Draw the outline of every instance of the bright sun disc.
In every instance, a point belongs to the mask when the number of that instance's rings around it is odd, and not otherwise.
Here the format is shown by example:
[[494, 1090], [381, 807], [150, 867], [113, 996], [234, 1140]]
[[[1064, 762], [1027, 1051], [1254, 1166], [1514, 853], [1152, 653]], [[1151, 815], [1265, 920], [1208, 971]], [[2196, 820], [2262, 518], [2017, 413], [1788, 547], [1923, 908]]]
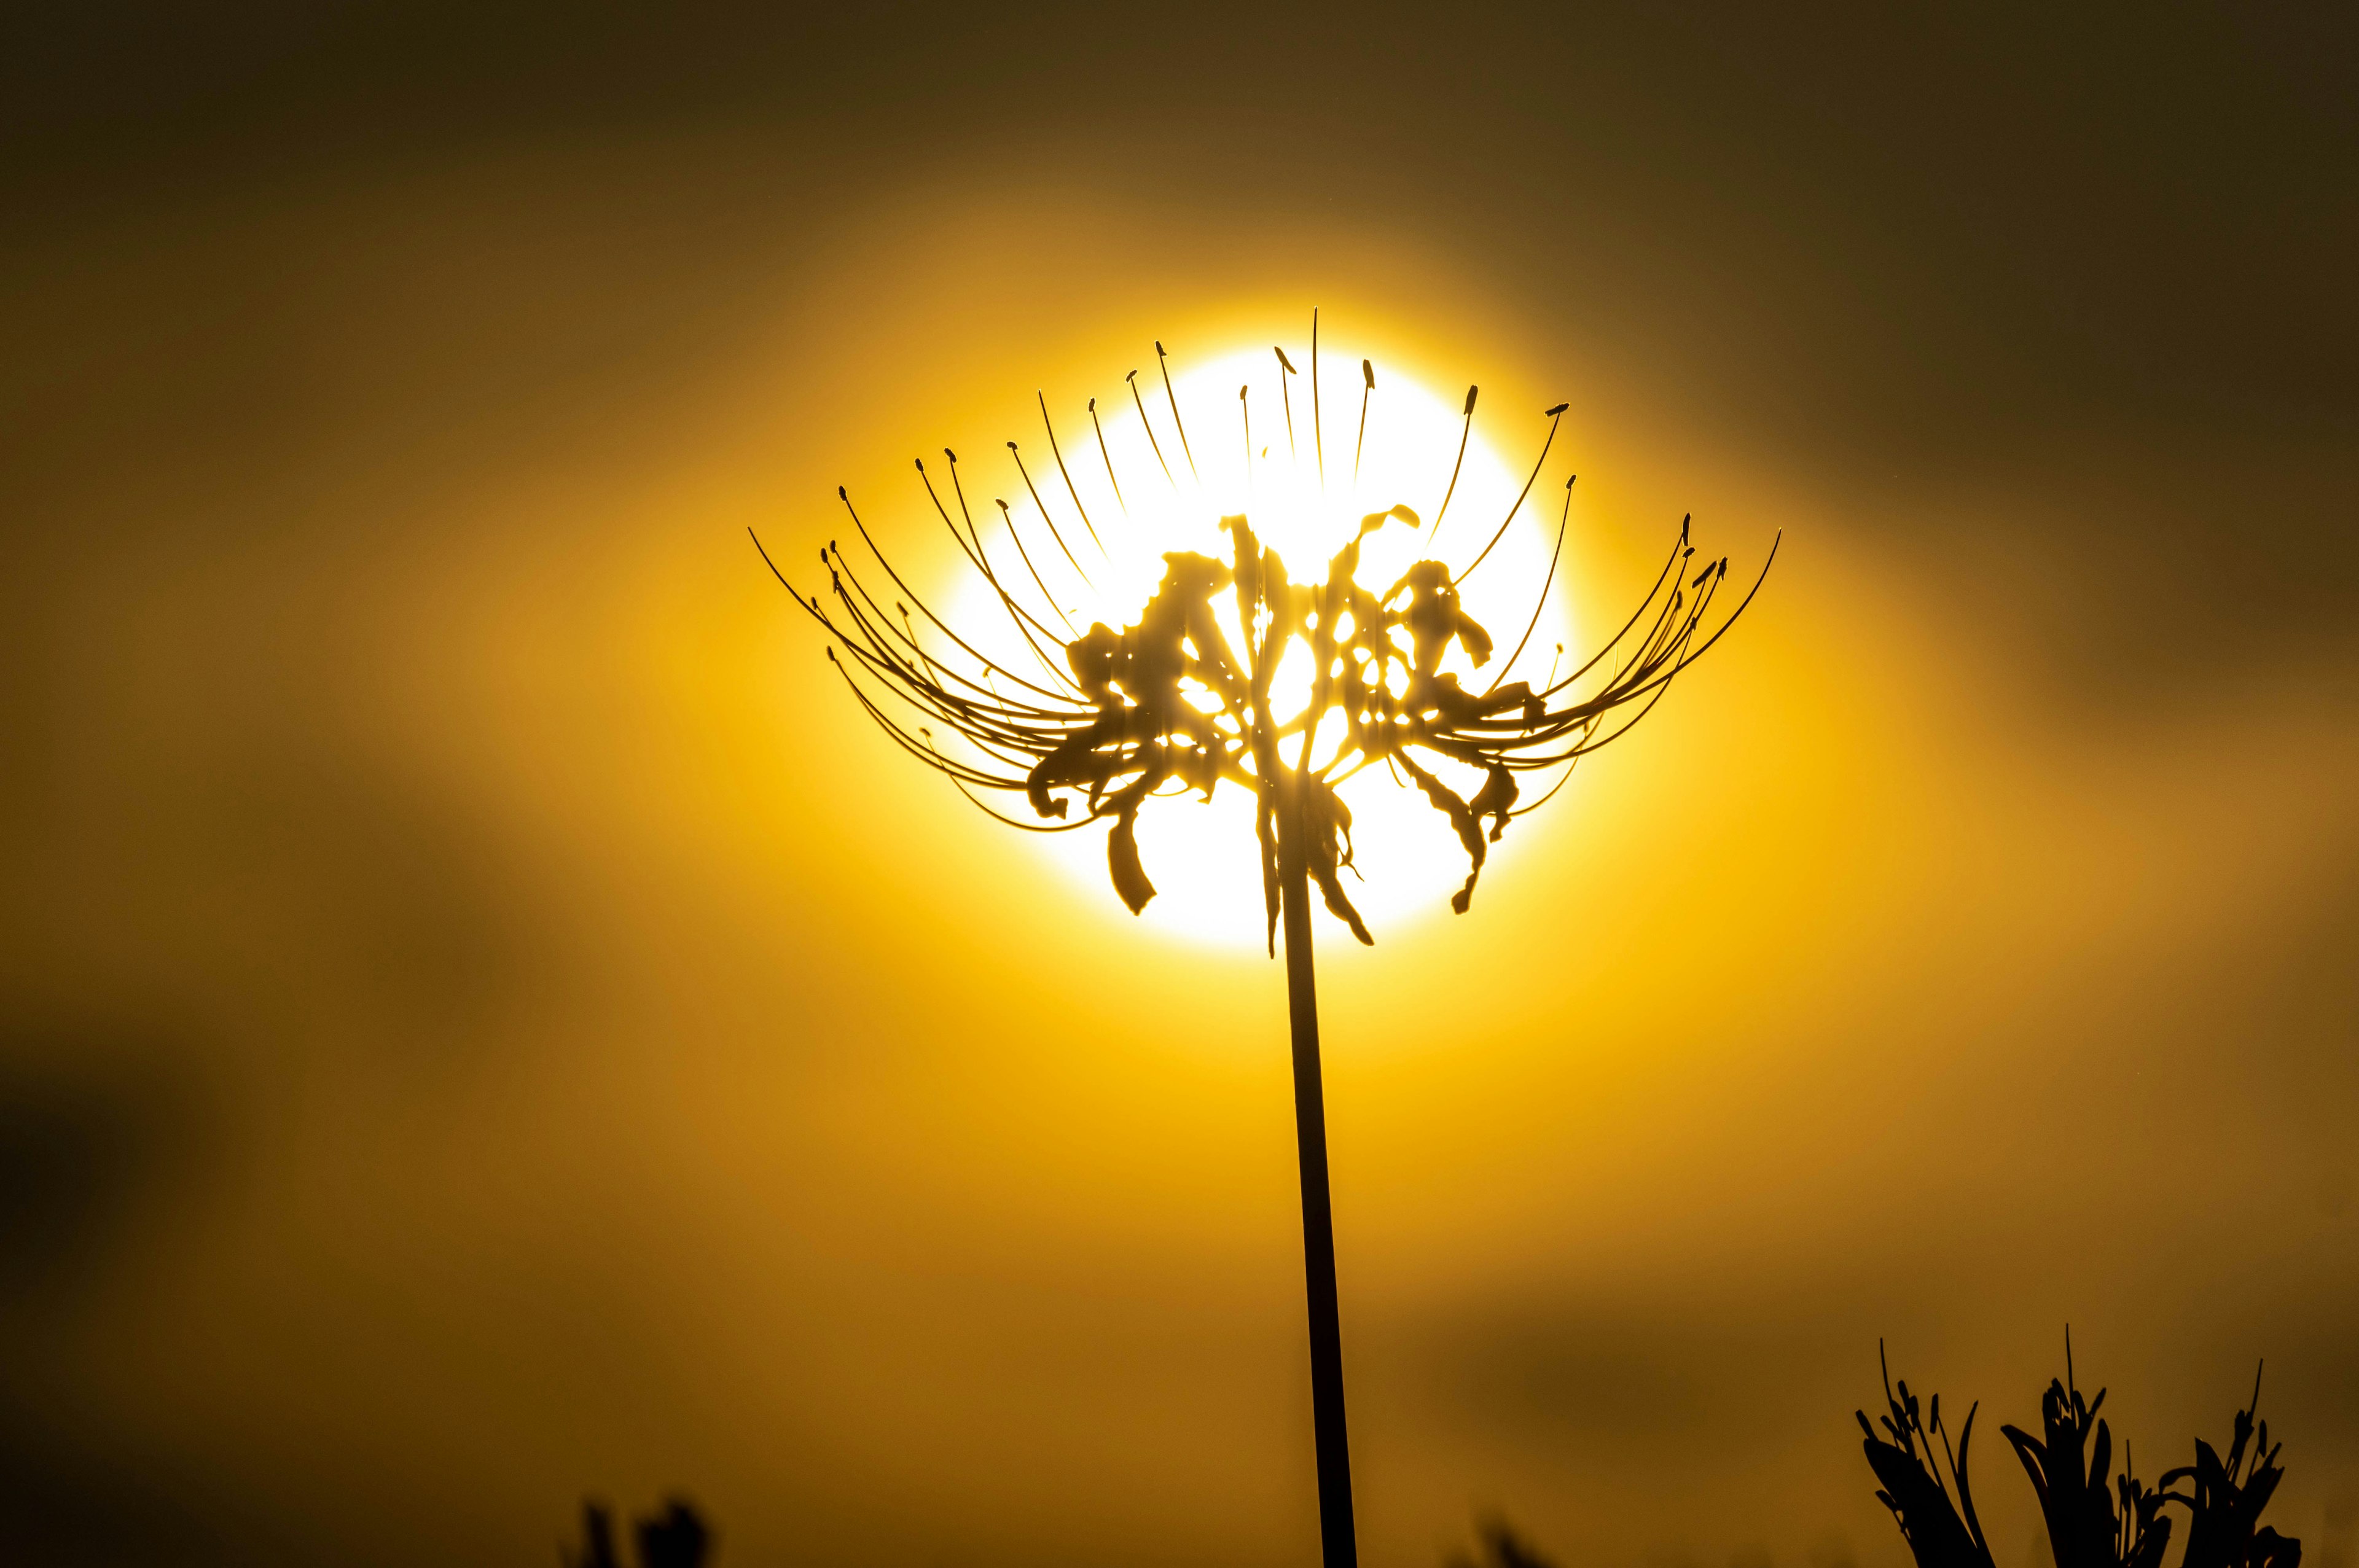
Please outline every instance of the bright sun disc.
[[[1228, 561], [1234, 553], [1219, 519], [1241, 512], [1297, 582], [1324, 581], [1330, 557], [1352, 540], [1364, 515], [1404, 503], [1422, 519], [1419, 527], [1393, 520], [1364, 541], [1359, 580], [1383, 591], [1416, 560], [1439, 557], [1462, 572], [1496, 533], [1497, 545], [1461, 589], [1464, 608], [1493, 634], [1497, 655], [1478, 672], [1455, 647], [1448, 663], [1475, 690], [1502, 676], [1540, 683], [1572, 636], [1557, 594], [1542, 604], [1562, 481], [1546, 476], [1516, 507], [1531, 469], [1510, 470], [1476, 432], [1466, 438], [1454, 490], [1450, 480], [1465, 427], [1462, 396], [1445, 399], [1397, 373], [1379, 370], [1353, 473], [1364, 386], [1357, 354], [1321, 351], [1320, 430], [1314, 434], [1308, 360], [1289, 377], [1265, 348], [1236, 351], [1171, 374], [1169, 395], [1152, 364], [1127, 388], [1097, 401], [1103, 449], [1086, 407], [1051, 408], [1062, 469], [1043, 437], [1022, 444], [1031, 488], [1010, 467], [1001, 496], [1027, 552], [1019, 561], [984, 483], [970, 480], [969, 497], [1004, 582], [1044, 589], [1077, 633], [1100, 621], [1117, 630], [1135, 622], [1164, 574], [1164, 553], [1190, 550]], [[1266, 934], [1252, 792], [1223, 782], [1208, 803], [1195, 793], [1149, 801], [1136, 822], [1142, 860], [1158, 892], [1139, 918], [1155, 929], [1194, 940], [1261, 947]], [[1390, 770], [1375, 766], [1345, 782], [1339, 791], [1353, 816], [1354, 868], [1344, 882], [1372, 932], [1447, 908], [1469, 866], [1447, 818]], [[947, 619], [984, 654], [1015, 670], [1032, 659], [991, 585], [970, 571]], [[1032, 838], [1112, 912], [1123, 911], [1109, 884], [1105, 824]], [[1434, 770], [1468, 795], [1483, 775], [1445, 763]], [[1054, 543], [1032, 492], [1046, 503], [1064, 546]], [[1517, 839], [1512, 832], [1490, 849], [1493, 870]], [[1010, 815], [1030, 815], [1019, 797]]]

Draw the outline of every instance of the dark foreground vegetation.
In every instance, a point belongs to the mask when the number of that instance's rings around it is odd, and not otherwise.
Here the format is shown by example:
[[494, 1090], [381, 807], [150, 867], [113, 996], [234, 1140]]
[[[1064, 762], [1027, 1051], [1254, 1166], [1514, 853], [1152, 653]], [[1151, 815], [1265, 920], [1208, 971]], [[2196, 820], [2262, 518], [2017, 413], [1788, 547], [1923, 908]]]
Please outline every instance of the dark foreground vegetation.
[[[2260, 1385], [2257, 1371], [2252, 1402], [2234, 1415], [2226, 1458], [2199, 1436], [2192, 1464], [2163, 1471], [2151, 1488], [2136, 1477], [2125, 1442], [2119, 1474], [2114, 1471], [2112, 1433], [2098, 1413], [2106, 1394], [2085, 1400], [2073, 1382], [2068, 1339], [2066, 1377], [2051, 1382], [2041, 1400], [2042, 1433], [2036, 1436], [2010, 1424], [2001, 1428], [2036, 1490], [2057, 1568], [2159, 1568], [2177, 1520], [2165, 1508], [2186, 1509], [2186, 1545], [2178, 1568], [2299, 1568], [2300, 1543], [2258, 1522], [2283, 1474], [2265, 1422], [2256, 1423]], [[1882, 1486], [1876, 1496], [1891, 1509], [1919, 1568], [1993, 1568], [1993, 1558], [1971, 1499], [1969, 1448], [1976, 1407], [1971, 1407], [1952, 1450], [1937, 1394], [1925, 1408], [1902, 1379], [1896, 1389], [1886, 1368], [1884, 1436], [1858, 1411], [1867, 1460]]]
[[[713, 1535], [697, 1510], [687, 1502], [674, 1498], [663, 1512], [636, 1520], [631, 1532], [636, 1544], [637, 1568], [702, 1568], [712, 1546]], [[622, 1568], [622, 1559], [616, 1555], [614, 1517], [605, 1506], [592, 1500], [583, 1507], [582, 1539], [580, 1548], [560, 1548], [561, 1568]]]
[[[2178, 1521], [2168, 1507], [2186, 1510], [2185, 1549], [2173, 1568], [2300, 1568], [2300, 1542], [2258, 1522], [2283, 1474], [2266, 1422], [2257, 1422], [2259, 1374], [2250, 1404], [2234, 1414], [2225, 1458], [2202, 1438], [2194, 1439], [2194, 1463], [2163, 1471], [2152, 1487], [2136, 1478], [2126, 1442], [2115, 1473], [2112, 1433], [2099, 1414], [2106, 1390], [2084, 1400], [2073, 1379], [2068, 1336], [2065, 1377], [2050, 1382], [2040, 1401], [2041, 1433], [2001, 1426], [2037, 1495], [2057, 1568], [2160, 1568]], [[1893, 1381], [1886, 1366], [1884, 1379], [1887, 1411], [1875, 1422], [1857, 1411], [1867, 1461], [1919, 1568], [1995, 1568], [1971, 1492], [1970, 1449], [1978, 1403], [1971, 1407], [1952, 1443], [1936, 1393], [1923, 1405], [1904, 1380]], [[665, 1512], [634, 1522], [636, 1568], [702, 1568], [712, 1535], [692, 1506], [674, 1499]], [[1495, 1517], [1478, 1525], [1473, 1551], [1452, 1553], [1444, 1568], [1555, 1568], [1555, 1562]], [[582, 1546], [560, 1551], [561, 1568], [620, 1568], [612, 1514], [594, 1501], [584, 1507]]]

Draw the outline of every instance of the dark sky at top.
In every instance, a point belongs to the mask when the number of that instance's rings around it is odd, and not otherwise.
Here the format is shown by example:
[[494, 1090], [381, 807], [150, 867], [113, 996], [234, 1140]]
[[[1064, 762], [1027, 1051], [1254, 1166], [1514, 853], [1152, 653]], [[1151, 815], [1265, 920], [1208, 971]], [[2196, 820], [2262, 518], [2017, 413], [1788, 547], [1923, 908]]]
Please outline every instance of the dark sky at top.
[[1689, 403], [1740, 411], [1751, 438], [1915, 480], [2007, 483], [2019, 465], [2073, 477], [2041, 525], [2075, 534], [2076, 570], [2126, 582], [2098, 623], [2144, 620], [2091, 656], [2108, 677], [2183, 670], [2212, 617], [2321, 622], [2350, 605], [2348, 438], [2354, 415], [2353, 28], [2329, 7], [1890, 13], [1366, 7], [1342, 14], [1111, 6], [1021, 15], [985, 7], [690, 8], [658, 19], [633, 7], [260, 6], [162, 11], [98, 5], [16, 18], [5, 65], [6, 188], [20, 255], [142, 210], [460, 155], [470, 146], [643, 135], [682, 125], [752, 126], [790, 150], [821, 228], [859, 191], [959, 147], [1004, 170], [1066, 168], [1143, 200], [1347, 216], [1450, 238], [1524, 297], [1652, 299], [1666, 268], [1680, 276], [1676, 310], [1601, 309]]

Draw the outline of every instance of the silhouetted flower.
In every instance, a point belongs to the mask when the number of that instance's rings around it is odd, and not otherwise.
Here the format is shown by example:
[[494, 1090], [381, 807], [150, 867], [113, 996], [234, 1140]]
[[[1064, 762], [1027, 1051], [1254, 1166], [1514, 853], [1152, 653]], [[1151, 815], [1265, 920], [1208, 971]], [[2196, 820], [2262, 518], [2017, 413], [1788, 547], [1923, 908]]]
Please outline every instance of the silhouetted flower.
[[[1061, 832], [1106, 822], [1108, 874], [1133, 914], [1157, 895], [1136, 838], [1137, 816], [1150, 798], [1194, 793], [1210, 801], [1223, 783], [1252, 791], [1270, 950], [1285, 924], [1322, 1552], [1329, 1568], [1356, 1560], [1310, 934], [1310, 888], [1363, 944], [1373, 940], [1341, 877], [1353, 866], [1353, 817], [1339, 787], [1373, 766], [1418, 789], [1450, 822], [1470, 864], [1451, 906], [1467, 910], [1488, 850], [1511, 819], [1547, 802], [1580, 758], [1625, 733], [1751, 602], [1709, 623], [1728, 569], [1724, 557], [1693, 571], [1686, 523], [1648, 594], [1612, 639], [1577, 670], [1534, 684], [1506, 679], [1538, 627], [1560, 558], [1573, 480], [1527, 624], [1489, 686], [1476, 691], [1445, 664], [1454, 648], [1474, 670], [1491, 664], [1495, 643], [1462, 604], [1459, 589], [1508, 533], [1540, 472], [1567, 406], [1548, 408], [1549, 438], [1500, 525], [1462, 569], [1435, 558], [1415, 562], [1381, 593], [1358, 581], [1364, 542], [1388, 524], [1424, 525], [1405, 503], [1365, 513], [1318, 581], [1297, 582], [1244, 512], [1220, 516], [1228, 559], [1177, 548], [1161, 554], [1162, 578], [1126, 626], [1076, 625], [1039, 568], [1060, 557], [1094, 592], [1073, 538], [1112, 561], [1063, 458], [1043, 395], [1040, 416], [1080, 533], [1061, 530], [1012, 439], [1010, 459], [1057, 557], [1028, 546], [1014, 508], [995, 499], [1006, 534], [998, 554], [974, 521], [954, 452], [944, 450], [950, 506], [921, 460], [914, 465], [930, 506], [993, 600], [984, 626], [954, 626], [892, 566], [840, 486], [865, 565], [832, 542], [818, 554], [828, 573], [828, 602], [794, 588], [764, 550], [762, 557], [832, 640], [826, 655], [883, 731], [998, 821], [1033, 832]], [[1429, 549], [1455, 494], [1478, 396], [1468, 388], [1457, 460], [1426, 538]], [[1272, 690], [1289, 653], [1307, 655], [1308, 691], [1299, 710]], [[1320, 495], [1325, 484], [1315, 311], [1309, 390]], [[1177, 447], [1192, 475], [1197, 466], [1159, 342], [1156, 346]], [[1132, 373], [1126, 378], [1155, 460], [1176, 496], [1180, 487]], [[1093, 401], [1089, 410], [1117, 509], [1130, 511]], [[1237, 401], [1248, 491], [1256, 460], [1246, 386]], [[1278, 351], [1281, 404], [1292, 448], [1291, 361]], [[1463, 795], [1435, 769], [1470, 769], [1482, 782]], [[1024, 797], [1029, 820], [994, 807], [990, 794]], [[1544, 793], [1526, 805], [1520, 777], [1554, 773]], [[1363, 362], [1362, 440], [1375, 373]], [[1322, 501], [1308, 515], [1335, 518]]]
[[[827, 654], [869, 715], [907, 752], [941, 772], [989, 815], [1020, 829], [1058, 832], [1107, 821], [1109, 874], [1119, 897], [1136, 914], [1157, 893], [1137, 849], [1136, 819], [1147, 799], [1193, 792], [1209, 800], [1223, 782], [1255, 791], [1272, 951], [1280, 908], [1278, 810], [1299, 808], [1310, 876], [1329, 910], [1364, 943], [1372, 940], [1340, 877], [1353, 864], [1352, 816], [1337, 786], [1372, 766], [1416, 786], [1450, 822], [1470, 864], [1451, 907], [1467, 910], [1487, 853], [1511, 820], [1546, 803], [1577, 760], [1624, 734], [1742, 612], [1752, 593], [1714, 627], [1707, 622], [1728, 570], [1725, 557], [1693, 570], [1686, 522], [1651, 589], [1616, 634], [1578, 668], [1538, 686], [1502, 678], [1477, 691], [1441, 666], [1454, 646], [1478, 669], [1491, 663], [1495, 640], [1462, 607], [1458, 587], [1493, 553], [1535, 482], [1567, 406], [1548, 408], [1549, 434], [1515, 506], [1465, 568], [1420, 560], [1381, 593], [1357, 581], [1364, 539], [1388, 524], [1421, 525], [1406, 503], [1367, 514], [1318, 582], [1296, 582], [1243, 514], [1222, 517], [1231, 558], [1170, 551], [1162, 581], [1129, 626], [1077, 628], [1058, 606], [1007, 503], [996, 502], [1021, 577], [975, 524], [954, 454], [946, 449], [949, 505], [921, 460], [915, 466], [933, 511], [992, 593], [1023, 652], [995, 658], [979, 628], [954, 627], [894, 568], [840, 487], [870, 567], [860, 568], [834, 540], [821, 551], [831, 604], [786, 584], [833, 640]], [[1272, 677], [1291, 647], [1308, 652], [1313, 677], [1308, 706], [1295, 714], [1272, 711]], [[1057, 553], [1085, 583], [1089, 577], [1010, 440], [1011, 456]], [[1500, 667], [1511, 669], [1536, 630], [1564, 542], [1564, 518], [1523, 636]], [[1076, 514], [1092, 545], [1105, 550], [1062, 459], [1043, 398], [1041, 415]], [[1469, 798], [1432, 771], [1437, 758], [1476, 771], [1484, 781]], [[977, 792], [1023, 795], [1033, 815], [1028, 822], [994, 808]], [[1244, 646], [1233, 646], [1215, 608], [1220, 594], [1233, 594]], [[1521, 776], [1557, 773], [1539, 798], [1525, 803]], [[1187, 437], [1174, 394], [1170, 412], [1184, 451]], [[1476, 395], [1470, 387], [1463, 416], [1470, 433]], [[1333, 745], [1314, 766], [1314, 739]], [[1100, 430], [1109, 480], [1121, 491]]]

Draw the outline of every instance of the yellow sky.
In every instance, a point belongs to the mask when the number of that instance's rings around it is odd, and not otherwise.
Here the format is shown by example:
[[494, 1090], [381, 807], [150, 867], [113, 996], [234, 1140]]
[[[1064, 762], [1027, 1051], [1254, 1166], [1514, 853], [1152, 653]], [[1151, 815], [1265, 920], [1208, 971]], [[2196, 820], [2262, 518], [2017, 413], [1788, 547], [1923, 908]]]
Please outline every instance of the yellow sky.
[[[2355, 1481], [2350, 936], [2359, 829], [2349, 641], [2254, 676], [2212, 624], [2186, 677], [2121, 686], [2052, 628], [2100, 572], [2060, 546], [2081, 469], [2045, 487], [1939, 465], [1891, 481], [1836, 432], [1804, 454], [1710, 390], [1637, 362], [1636, 340], [1457, 232], [1344, 207], [1150, 201], [1073, 168], [984, 180], [979, 157], [940, 148], [837, 193], [786, 146], [712, 128], [370, 168], [80, 222], [11, 274], [43, 420], [11, 455], [41, 525], [21, 539], [5, 989], [17, 1098], [94, 1139], [91, 1239], [22, 1264], [1, 1304], [26, 1444], [200, 1512], [228, 1498], [286, 1557], [533, 1559], [592, 1488], [636, 1507], [682, 1486], [721, 1520], [729, 1560], [1303, 1562], [1315, 1538], [1282, 972], [1251, 946], [1190, 940], [973, 812], [870, 730], [745, 537], [798, 564], [841, 531], [840, 482], [918, 577], [952, 581], [908, 460], [1035, 439], [1035, 388], [1071, 409], [1153, 358], [1299, 345], [1314, 303], [1349, 350], [1447, 403], [1474, 381], [1502, 474], [1527, 460], [1540, 407], [1571, 402], [1551, 472], [1578, 471], [1562, 588], [1582, 640], [1634, 604], [1683, 514], [1737, 575], [1786, 538], [1762, 600], [1641, 730], [1511, 833], [1469, 914], [1394, 914], [1365, 951], [1321, 917], [1319, 956], [1361, 1541], [1370, 1564], [1430, 1563], [1494, 1506], [1577, 1562], [1900, 1563], [1850, 1432], [1885, 1335], [1908, 1376], [2019, 1422], [2060, 1358], [2061, 1326], [2144, 1455], [2218, 1433], [2267, 1353], [2274, 1421], [2294, 1444], [2280, 1528], [2317, 1537]], [[1995, 1440], [1984, 1457], [2002, 1568], [2029, 1563], [2034, 1518]], [[1674, 272], [1612, 308], [1683, 319]]]

